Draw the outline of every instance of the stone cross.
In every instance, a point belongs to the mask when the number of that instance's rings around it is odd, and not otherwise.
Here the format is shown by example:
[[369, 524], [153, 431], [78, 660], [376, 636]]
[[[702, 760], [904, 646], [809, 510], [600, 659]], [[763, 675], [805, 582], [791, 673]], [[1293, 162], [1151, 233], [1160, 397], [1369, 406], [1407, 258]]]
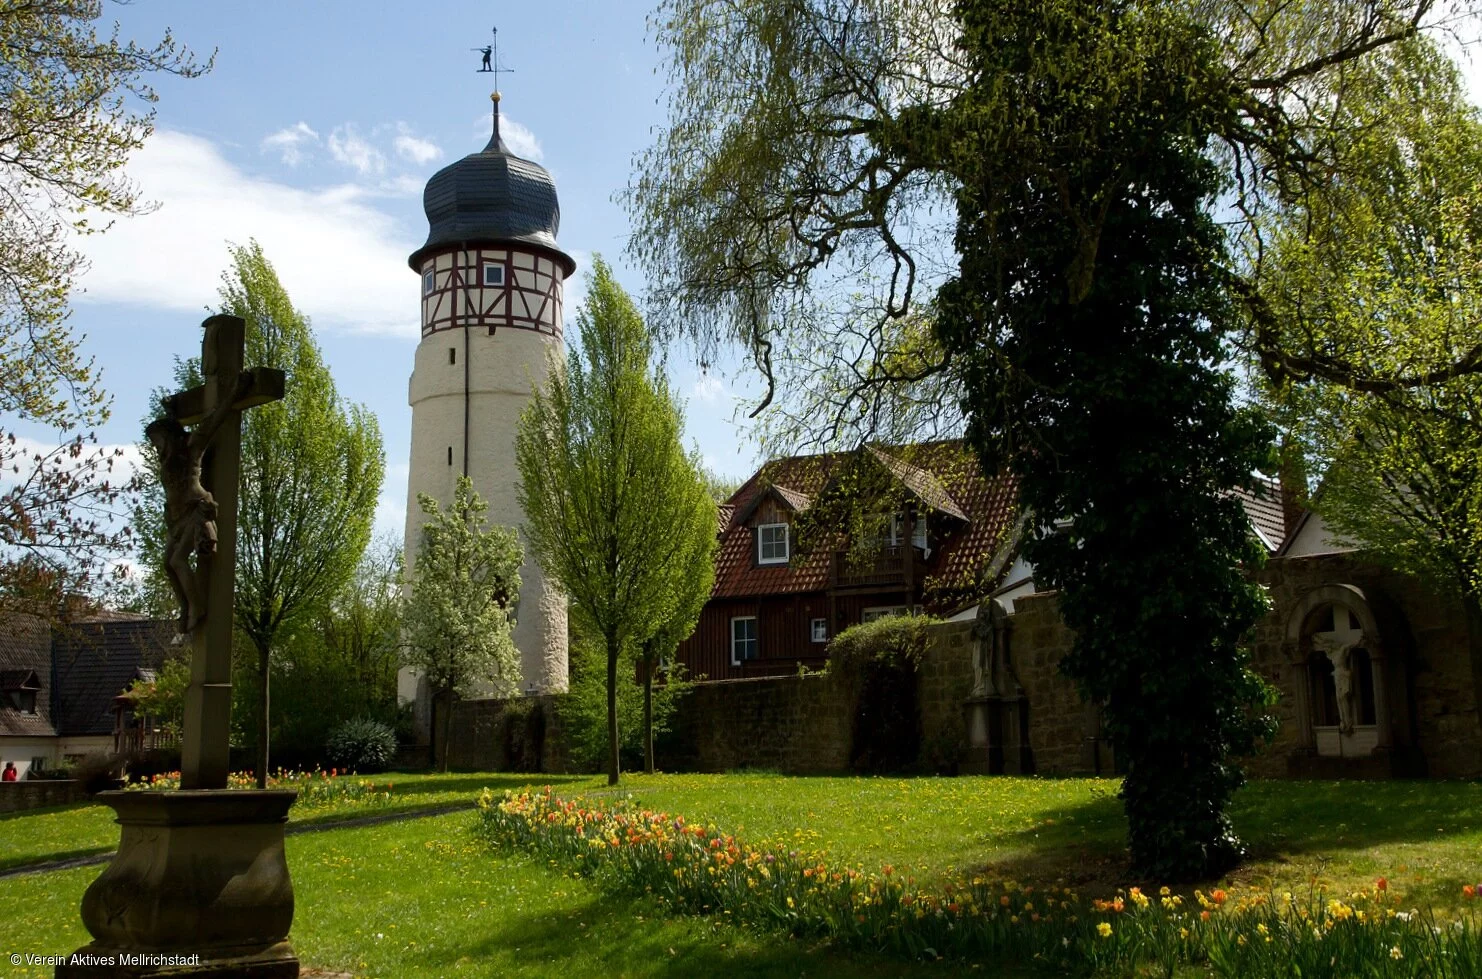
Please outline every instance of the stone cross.
[[1336, 604], [1333, 608], [1334, 627], [1332, 631], [1316, 633], [1312, 637], [1314, 646], [1323, 651], [1333, 666], [1335, 697], [1339, 713], [1339, 729], [1342, 734], [1353, 734], [1356, 722], [1351, 655], [1353, 649], [1362, 645], [1365, 640], [1365, 632], [1353, 620], [1348, 609]]
[[[172, 395], [165, 402], [166, 419], [179, 426], [198, 425], [197, 431], [208, 439], [200, 464], [200, 482], [206, 493], [207, 508], [214, 517], [214, 536], [214, 546], [200, 546], [196, 552], [195, 583], [205, 610], [191, 610], [189, 602], [185, 611], [192, 642], [191, 679], [185, 696], [181, 789], [225, 789], [229, 770], [229, 738], [236, 526], [241, 446], [241, 411], [283, 398], [284, 372], [266, 368], [244, 371], [245, 322], [239, 317], [217, 315], [203, 321], [202, 370], [206, 384]], [[167, 511], [171, 490], [166, 484]]]

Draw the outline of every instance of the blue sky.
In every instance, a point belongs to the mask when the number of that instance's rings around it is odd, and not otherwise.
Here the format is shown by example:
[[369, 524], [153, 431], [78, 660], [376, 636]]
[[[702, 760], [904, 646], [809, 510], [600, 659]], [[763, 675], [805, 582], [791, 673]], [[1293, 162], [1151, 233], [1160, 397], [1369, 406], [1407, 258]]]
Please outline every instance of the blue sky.
[[[501, 76], [505, 136], [516, 151], [543, 164], [554, 176], [562, 209], [559, 243], [578, 260], [577, 279], [567, 285], [568, 337], [592, 253], [602, 253], [635, 298], [644, 284], [623, 259], [629, 221], [613, 198], [627, 183], [634, 158], [664, 118], [658, 51], [646, 37], [647, 3], [628, 2], [523, 5], [482, 3], [202, 2], [197, 0], [141, 0], [129, 5], [105, 5], [104, 22], [118, 20], [123, 36], [151, 43], [167, 28], [202, 57], [217, 49], [215, 70], [197, 80], [158, 79], [157, 132], [127, 168], [157, 211], [117, 221], [109, 232], [81, 243], [92, 264], [74, 298], [72, 324], [100, 365], [115, 411], [99, 437], [110, 444], [134, 443], [151, 389], [169, 382], [173, 356], [199, 351], [199, 322], [215, 302], [229, 242], [259, 239], [297, 306], [310, 317], [341, 394], [374, 410], [383, 431], [388, 464], [377, 529], [401, 535], [411, 423], [405, 395], [416, 343], [418, 281], [405, 259], [427, 237], [421, 190], [435, 170], [482, 148], [488, 137], [492, 75], [478, 73], [480, 47], [498, 25], [501, 59], [514, 73]], [[746, 377], [698, 375], [688, 350], [670, 351], [672, 383], [687, 401], [687, 433], [716, 471], [739, 478], [749, 474], [759, 458], [748, 426], [733, 424], [736, 390], [748, 390]]]

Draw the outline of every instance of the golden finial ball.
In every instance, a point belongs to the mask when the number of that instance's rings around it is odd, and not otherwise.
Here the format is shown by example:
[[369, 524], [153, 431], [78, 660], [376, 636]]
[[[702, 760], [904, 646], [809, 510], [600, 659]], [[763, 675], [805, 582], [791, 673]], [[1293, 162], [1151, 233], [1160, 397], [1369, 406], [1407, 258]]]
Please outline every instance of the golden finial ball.
[[501, 101], [501, 95], [497, 90], [491, 94], [491, 101], [497, 103]]

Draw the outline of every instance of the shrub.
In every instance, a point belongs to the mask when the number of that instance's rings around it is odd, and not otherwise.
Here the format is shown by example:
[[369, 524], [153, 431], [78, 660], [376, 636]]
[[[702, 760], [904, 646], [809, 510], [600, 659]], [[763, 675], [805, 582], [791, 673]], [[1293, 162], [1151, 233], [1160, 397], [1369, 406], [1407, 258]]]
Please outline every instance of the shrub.
[[929, 639], [928, 628], [935, 620], [919, 616], [889, 616], [843, 630], [829, 645], [829, 663], [838, 680], [851, 684], [854, 692], [853, 731], [850, 756], [852, 766], [856, 771], [875, 772], [901, 771], [917, 762], [921, 744], [921, 720], [917, 696], [917, 673]]
[[356, 718], [341, 724], [330, 736], [326, 744], [326, 754], [334, 765], [363, 774], [383, 771], [389, 766], [397, 750], [396, 734], [389, 726], [367, 718]]

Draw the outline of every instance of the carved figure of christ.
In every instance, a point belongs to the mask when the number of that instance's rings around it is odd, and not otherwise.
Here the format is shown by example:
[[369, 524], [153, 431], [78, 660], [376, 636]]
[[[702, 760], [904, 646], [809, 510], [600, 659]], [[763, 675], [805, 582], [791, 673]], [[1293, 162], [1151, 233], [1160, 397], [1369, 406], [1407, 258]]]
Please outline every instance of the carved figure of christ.
[[[206, 383], [169, 397], [165, 403], [166, 417], [151, 424], [151, 440], [160, 452], [170, 536], [167, 549], [173, 585], [183, 604], [182, 619], [192, 639], [191, 679], [185, 697], [181, 789], [225, 789], [229, 768], [229, 736], [236, 529], [242, 410], [283, 398], [284, 372], [266, 368], [244, 371], [245, 322], [236, 316], [212, 316], [203, 323], [202, 368]], [[193, 552], [197, 566], [191, 572], [187, 556]], [[183, 427], [192, 424], [197, 428], [185, 436]]]
[[1353, 649], [1363, 644], [1365, 636], [1363, 631], [1353, 620], [1347, 608], [1334, 605], [1334, 630], [1314, 634], [1312, 638], [1315, 647], [1322, 650], [1332, 664], [1340, 733], [1352, 734], [1355, 728], [1357, 710], [1355, 705], [1351, 655]]

